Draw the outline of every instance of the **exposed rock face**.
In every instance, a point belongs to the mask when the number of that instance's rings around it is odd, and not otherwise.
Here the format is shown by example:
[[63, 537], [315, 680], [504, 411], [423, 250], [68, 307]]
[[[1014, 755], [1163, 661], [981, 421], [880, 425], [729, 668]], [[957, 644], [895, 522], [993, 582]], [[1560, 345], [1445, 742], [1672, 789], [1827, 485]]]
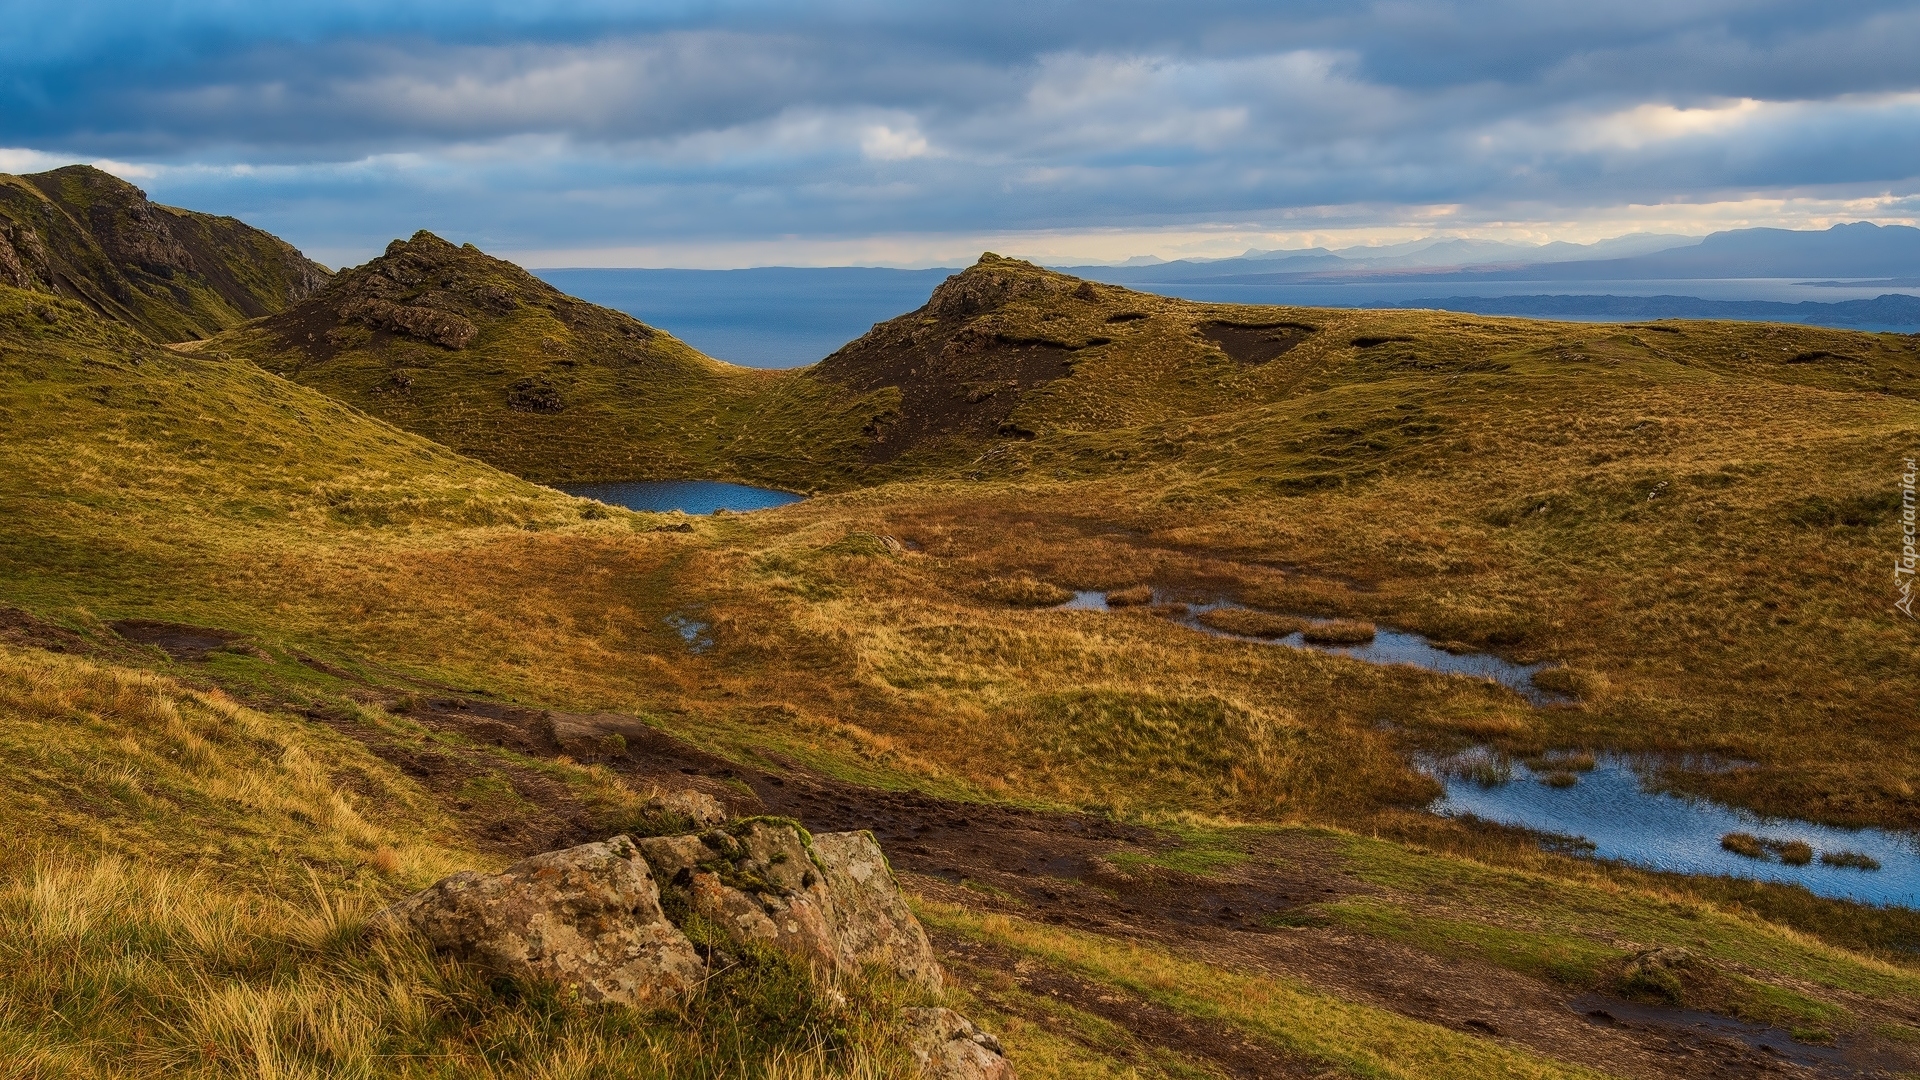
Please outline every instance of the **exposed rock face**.
[[397, 304], [377, 298], [357, 298], [342, 306], [341, 317], [377, 329], [404, 334], [452, 349], [464, 348], [478, 332], [472, 322], [457, 314], [422, 306]]
[[880, 964], [907, 980], [938, 992], [943, 978], [926, 935], [907, 904], [875, 839], [868, 831], [815, 835], [814, 852], [824, 872], [834, 911], [834, 928], [844, 959], [852, 965]]
[[37, 233], [30, 225], [10, 223], [0, 219], [0, 283], [23, 289], [45, 289], [50, 283], [50, 273], [47, 264], [47, 254]]
[[850, 968], [836, 937], [833, 898], [798, 829], [783, 823], [751, 821], [730, 831], [714, 829], [698, 835], [640, 840], [638, 845], [663, 884], [688, 909], [705, 917], [739, 939], [768, 943], [805, 961], [820, 977], [831, 978]]
[[620, 838], [531, 857], [489, 877], [463, 871], [391, 907], [384, 916], [411, 925], [438, 948], [507, 975], [555, 982], [574, 989], [589, 1002], [646, 1007], [668, 1003], [696, 990], [707, 968], [683, 933], [665, 919], [651, 872], [631, 839]]
[[825, 834], [807, 839], [794, 825], [771, 821], [752, 821], [732, 830], [712, 830], [698, 835], [636, 841], [672, 900], [711, 920], [742, 939], [765, 942], [801, 958], [825, 977], [856, 977], [869, 964], [880, 965], [904, 979], [937, 991], [943, 979], [927, 938], [904, 899], [877, 844], [868, 833]]
[[998, 1040], [958, 1013], [946, 1008], [914, 1008], [905, 1010], [910, 1034], [910, 1047], [923, 1080], [1014, 1080], [1015, 1072]]

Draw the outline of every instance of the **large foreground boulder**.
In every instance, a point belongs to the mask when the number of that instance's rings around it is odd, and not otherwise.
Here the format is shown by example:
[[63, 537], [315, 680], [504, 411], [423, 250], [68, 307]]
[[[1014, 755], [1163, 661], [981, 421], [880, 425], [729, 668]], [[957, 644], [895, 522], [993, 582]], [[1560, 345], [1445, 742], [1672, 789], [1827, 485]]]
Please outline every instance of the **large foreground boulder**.
[[[933, 951], [870, 832], [810, 835], [791, 821], [754, 818], [694, 834], [634, 840], [624, 837], [532, 857], [490, 877], [463, 871], [391, 907], [380, 919], [416, 929], [437, 948], [510, 976], [560, 983], [590, 1002], [635, 1006], [663, 1005], [696, 991], [708, 970], [682, 928], [704, 923], [698, 936], [765, 943], [803, 960], [836, 1000], [837, 985], [877, 966], [928, 990], [939, 991], [943, 979]], [[927, 1080], [1015, 1080], [998, 1041], [952, 1009], [918, 1007], [904, 1012], [919, 1074]]]
[[1015, 1072], [998, 1039], [979, 1029], [964, 1016], [950, 1009], [934, 1007], [904, 1009], [909, 1035], [909, 1044], [922, 1080], [1015, 1080]]
[[698, 989], [707, 968], [685, 935], [665, 918], [651, 871], [632, 840], [625, 836], [528, 858], [491, 877], [463, 871], [389, 908], [382, 917], [414, 927], [435, 947], [505, 975], [557, 983], [589, 1002], [644, 1007], [666, 1004]]

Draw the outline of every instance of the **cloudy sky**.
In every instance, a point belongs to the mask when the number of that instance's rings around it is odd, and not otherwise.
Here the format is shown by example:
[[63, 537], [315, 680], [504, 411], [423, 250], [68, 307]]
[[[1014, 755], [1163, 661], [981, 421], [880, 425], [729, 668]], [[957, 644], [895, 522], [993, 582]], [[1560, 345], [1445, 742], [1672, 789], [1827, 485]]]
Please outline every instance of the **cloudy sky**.
[[0, 50], [0, 171], [25, 171], [84, 159], [129, 176], [161, 201], [244, 216], [334, 265], [359, 261], [421, 226], [538, 265], [950, 264], [987, 248], [1057, 260], [1398, 241], [1433, 233], [1538, 241], [1771, 224], [1807, 228], [1848, 220], [1912, 223], [1920, 216], [1920, 5], [1906, 2], [1775, 0], [1282, 0], [873, 2], [406, 0], [68, 0], [8, 6]]

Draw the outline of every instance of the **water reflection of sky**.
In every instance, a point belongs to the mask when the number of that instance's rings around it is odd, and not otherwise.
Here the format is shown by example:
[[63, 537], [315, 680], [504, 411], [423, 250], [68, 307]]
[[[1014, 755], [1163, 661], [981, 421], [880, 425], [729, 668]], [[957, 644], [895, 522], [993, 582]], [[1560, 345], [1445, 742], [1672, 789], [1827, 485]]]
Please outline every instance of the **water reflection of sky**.
[[[1552, 788], [1522, 762], [1511, 762], [1511, 779], [1489, 787], [1465, 774], [1472, 758], [1425, 762], [1428, 771], [1445, 785], [1446, 795], [1431, 808], [1442, 814], [1467, 815], [1544, 832], [1581, 838], [1594, 844], [1593, 855], [1680, 873], [1720, 875], [1799, 884], [1820, 895], [1902, 906], [1920, 906], [1920, 843], [1913, 834], [1872, 829], [1846, 830], [1797, 821], [1768, 819], [1711, 802], [1644, 790], [1635, 758], [1607, 753], [1571, 787]], [[1827, 866], [1818, 861], [1799, 867], [1742, 857], [1720, 848], [1720, 837], [1737, 830], [1768, 839], [1805, 841], [1818, 852], [1847, 850], [1866, 853], [1881, 862], [1879, 872]], [[1477, 751], [1485, 765], [1494, 761], [1486, 751]]]
[[643, 512], [669, 512], [678, 510], [690, 514], [710, 514], [723, 509], [733, 512], [743, 512], [779, 506], [802, 500], [802, 496], [777, 490], [713, 481], [682, 480], [676, 481], [622, 482], [567, 485], [559, 488], [567, 494]]
[[[1546, 665], [1520, 665], [1488, 653], [1472, 652], [1453, 653], [1436, 647], [1425, 637], [1415, 633], [1377, 627], [1373, 641], [1355, 645], [1330, 645], [1307, 642], [1301, 632], [1278, 638], [1258, 638], [1230, 633], [1199, 621], [1199, 616], [1209, 611], [1239, 606], [1230, 601], [1219, 600], [1187, 605], [1187, 612], [1177, 618], [1185, 626], [1214, 636], [1279, 645], [1344, 656], [1380, 665], [1407, 664], [1438, 672], [1492, 680], [1513, 689], [1535, 705], [1566, 701], [1565, 697], [1532, 684], [1531, 676]], [[1101, 591], [1080, 591], [1060, 608], [1067, 610], [1106, 611], [1110, 609]], [[1171, 596], [1155, 591], [1155, 603], [1165, 603]]]

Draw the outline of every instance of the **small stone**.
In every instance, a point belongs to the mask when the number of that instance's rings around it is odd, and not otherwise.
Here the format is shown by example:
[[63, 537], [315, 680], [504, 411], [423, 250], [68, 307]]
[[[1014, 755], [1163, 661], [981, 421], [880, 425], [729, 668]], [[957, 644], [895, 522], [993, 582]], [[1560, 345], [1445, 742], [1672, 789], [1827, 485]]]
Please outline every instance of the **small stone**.
[[686, 818], [698, 827], [707, 828], [723, 824], [730, 818], [725, 808], [715, 797], [693, 789], [674, 791], [654, 794], [649, 800], [649, 808], [674, 814]]
[[902, 1010], [909, 1032], [909, 1044], [922, 1080], [1014, 1080], [1016, 1071], [1004, 1055], [1004, 1048], [995, 1037], [979, 1029], [966, 1017], [950, 1009], [934, 1007]]

